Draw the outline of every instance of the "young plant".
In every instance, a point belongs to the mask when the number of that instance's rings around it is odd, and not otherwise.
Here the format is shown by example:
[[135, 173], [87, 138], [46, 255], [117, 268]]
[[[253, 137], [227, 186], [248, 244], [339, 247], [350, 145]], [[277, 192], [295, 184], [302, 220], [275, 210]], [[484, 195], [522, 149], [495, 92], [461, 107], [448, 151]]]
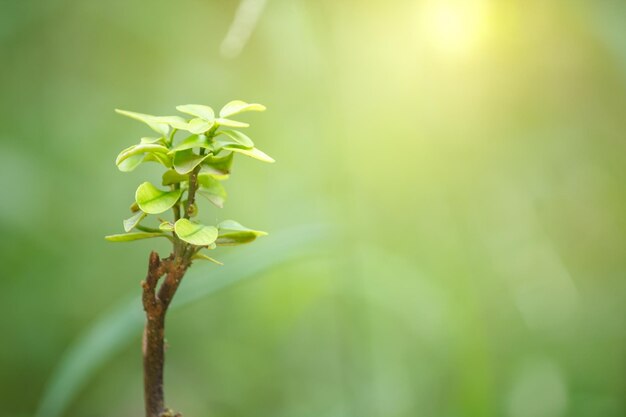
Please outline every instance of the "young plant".
[[[156, 162], [164, 167], [161, 184], [165, 189], [146, 182], [140, 184], [135, 193], [135, 200], [130, 209], [134, 214], [123, 222], [125, 233], [106, 236], [108, 241], [123, 242], [152, 238], [166, 238], [172, 242], [172, 252], [163, 259], [154, 251], [150, 253], [147, 277], [141, 284], [143, 291], [142, 298], [146, 319], [143, 341], [144, 390], [146, 417], [163, 417], [176, 415], [165, 407], [163, 388], [164, 348], [164, 329], [167, 310], [187, 270], [195, 260], [205, 260], [218, 264], [222, 264], [205, 253], [218, 247], [248, 243], [267, 233], [245, 227], [233, 220], [225, 220], [214, 226], [202, 224], [195, 219], [198, 214], [197, 195], [203, 197], [218, 208], [222, 208], [227, 194], [221, 182], [229, 177], [234, 155], [241, 154], [266, 162], [275, 162], [272, 158], [255, 147], [253, 141], [241, 131], [232, 129], [248, 127], [248, 123], [232, 120], [231, 116], [250, 111], [265, 111], [265, 106], [236, 100], [225, 105], [216, 117], [211, 107], [200, 105], [182, 105], [175, 108], [187, 116], [155, 116], [122, 110], [116, 112], [144, 123], [157, 133], [157, 137], [143, 137], [140, 142], [121, 151], [116, 160], [117, 167], [124, 172], [132, 171], [143, 162]], [[177, 132], [187, 132], [187, 137], [177, 142], [175, 137]], [[152, 217], [156, 217], [157, 224], [153, 226], [144, 225]], [[163, 217], [171, 209], [171, 219]]]

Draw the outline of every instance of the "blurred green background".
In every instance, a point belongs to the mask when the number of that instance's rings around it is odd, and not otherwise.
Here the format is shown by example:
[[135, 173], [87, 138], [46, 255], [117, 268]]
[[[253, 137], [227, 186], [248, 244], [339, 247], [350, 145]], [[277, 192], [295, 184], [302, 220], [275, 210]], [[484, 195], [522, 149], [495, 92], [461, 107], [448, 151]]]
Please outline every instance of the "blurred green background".
[[[9, 0], [0, 5], [0, 264], [0, 415], [15, 417], [33, 416], [67, 349], [101, 316], [138, 293], [152, 247], [165, 253], [165, 243], [149, 241], [123, 245], [105, 242], [103, 235], [120, 232], [136, 187], [145, 178], [157, 180], [157, 166], [122, 175], [113, 164], [118, 151], [150, 132], [143, 125], [112, 113], [115, 107], [153, 114], [173, 114], [176, 104], [201, 103], [219, 107], [233, 98], [267, 104], [267, 113], [246, 115], [251, 138], [278, 161], [273, 166], [240, 157], [227, 184], [230, 199], [222, 211], [204, 208], [205, 221], [233, 218], [271, 235], [245, 249], [222, 250], [215, 256], [228, 261], [218, 272], [226, 276], [263, 259], [268, 266], [254, 276], [172, 312], [168, 319], [167, 402], [188, 417], [406, 417], [412, 416], [617, 417], [626, 415], [626, 4], [621, 1], [466, 0], [381, 1], [275, 0], [137, 1]], [[139, 416], [143, 413], [139, 330], [116, 350], [76, 389], [61, 416]], [[306, 224], [325, 228], [326, 233], [304, 237], [297, 255], [286, 256], [292, 241], [279, 242], [286, 234], [309, 234]], [[198, 265], [182, 287], [214, 279], [218, 266]]]

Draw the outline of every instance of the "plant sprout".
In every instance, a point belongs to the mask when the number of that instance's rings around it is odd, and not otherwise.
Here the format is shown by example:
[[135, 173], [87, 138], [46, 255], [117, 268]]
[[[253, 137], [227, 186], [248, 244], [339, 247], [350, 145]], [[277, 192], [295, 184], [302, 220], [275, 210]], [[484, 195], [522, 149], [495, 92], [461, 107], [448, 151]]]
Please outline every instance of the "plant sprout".
[[[144, 392], [146, 417], [181, 416], [165, 407], [163, 384], [165, 316], [169, 306], [187, 270], [196, 259], [222, 264], [206, 253], [220, 246], [230, 246], [248, 243], [267, 233], [247, 228], [233, 220], [225, 220], [216, 225], [206, 225], [195, 220], [199, 212], [196, 200], [198, 195], [219, 208], [223, 207], [227, 194], [221, 182], [229, 177], [234, 155], [240, 154], [266, 162], [275, 162], [272, 158], [257, 148], [248, 136], [235, 128], [244, 128], [250, 125], [230, 118], [243, 112], [264, 111], [265, 106], [234, 100], [222, 107], [217, 118], [210, 106], [192, 104], [177, 106], [178, 111], [188, 116], [156, 116], [121, 110], [115, 112], [144, 123], [157, 133], [157, 137], [143, 137], [140, 142], [121, 151], [116, 160], [117, 167], [124, 172], [132, 171], [144, 162], [155, 162], [165, 167], [160, 187], [148, 182], [141, 183], [135, 192], [135, 200], [130, 209], [134, 214], [123, 222], [125, 233], [106, 236], [108, 241], [123, 242], [152, 238], [166, 238], [172, 242], [172, 252], [163, 259], [154, 251], [150, 253], [147, 277], [141, 282], [143, 307], [147, 315], [143, 338]], [[188, 136], [178, 142], [175, 137], [177, 132], [187, 132]], [[158, 223], [154, 226], [146, 226], [145, 221], [154, 216]], [[164, 214], [171, 210], [171, 218], [167, 219]]]

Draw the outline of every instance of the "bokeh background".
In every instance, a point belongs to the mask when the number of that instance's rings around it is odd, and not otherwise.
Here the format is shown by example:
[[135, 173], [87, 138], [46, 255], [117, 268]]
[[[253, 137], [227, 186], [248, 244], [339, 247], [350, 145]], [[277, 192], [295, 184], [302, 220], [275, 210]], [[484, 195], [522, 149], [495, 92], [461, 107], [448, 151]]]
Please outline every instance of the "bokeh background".
[[[183, 305], [169, 315], [166, 385], [167, 402], [188, 417], [412, 417], [416, 416], [619, 417], [626, 415], [626, 3], [618, 0], [491, 0], [353, 1], [306, 0], [184, 1], [8, 0], [0, 5], [0, 404], [3, 417], [138, 416], [143, 414], [139, 329], [118, 330], [133, 320], [114, 312], [138, 294], [151, 248], [168, 249], [162, 242], [107, 243], [102, 236], [119, 232], [137, 185], [146, 178], [158, 181], [158, 167], [148, 167], [123, 175], [113, 164], [118, 151], [151, 133], [145, 126], [112, 113], [115, 107], [154, 114], [173, 114], [176, 104], [201, 103], [217, 107], [234, 98], [266, 104], [269, 111], [243, 117], [252, 124], [247, 133], [278, 162], [271, 166], [241, 157], [228, 184], [229, 200], [222, 211], [204, 208], [204, 221], [232, 218], [271, 234], [250, 247], [219, 251], [227, 266], [196, 266], [182, 287], [238, 276], [236, 283]], [[86, 333], [95, 337], [94, 345], [80, 356], [74, 349]], [[118, 323], [107, 331], [93, 325], [103, 319]], [[54, 409], [40, 404], [47, 394], [49, 401], [67, 401]], [[67, 382], [82, 372], [79, 384]]]

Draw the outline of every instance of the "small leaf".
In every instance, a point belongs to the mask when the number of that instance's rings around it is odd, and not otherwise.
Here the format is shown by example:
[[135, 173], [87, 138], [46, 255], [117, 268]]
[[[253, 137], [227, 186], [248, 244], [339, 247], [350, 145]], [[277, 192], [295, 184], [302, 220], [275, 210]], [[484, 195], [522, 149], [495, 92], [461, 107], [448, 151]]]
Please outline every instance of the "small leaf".
[[212, 128], [215, 122], [211, 121], [206, 121], [200, 118], [197, 118], [190, 120], [185, 130], [195, 134], [201, 134], [206, 132]]
[[165, 146], [166, 142], [167, 142], [165, 138], [163, 137], [156, 138], [150, 137], [142, 137], [140, 141], [141, 144], [160, 144]]
[[192, 171], [197, 166], [210, 156], [210, 154], [206, 155], [199, 155], [194, 153], [191, 149], [187, 149], [182, 151], [176, 152], [173, 159], [173, 165], [175, 170], [180, 174], [186, 174]]
[[187, 120], [179, 116], [163, 116], [159, 117], [155, 117], [155, 120], [159, 122], [164, 123], [176, 129], [181, 130], [186, 130], [186, 128], [188, 124]]
[[215, 121], [219, 126], [234, 127], [249, 127], [248, 123], [222, 118], [217, 118], [219, 119], [215, 119]]
[[234, 153], [229, 153], [225, 156], [218, 157], [211, 155], [202, 162], [202, 171], [214, 175], [222, 175], [224, 176], [229, 174], [232, 165]]
[[203, 119], [207, 121], [213, 121], [215, 117], [213, 109], [209, 106], [193, 104], [189, 104], [187, 105], [180, 105], [176, 107], [177, 110], [183, 113], [187, 114]]
[[125, 232], [129, 232], [136, 226], [140, 223], [142, 219], [146, 217], [146, 213], [140, 211], [135, 214], [129, 218], [123, 221], [123, 225]]
[[142, 211], [149, 214], [158, 214], [164, 212], [173, 206], [178, 200], [182, 194], [182, 190], [164, 191], [160, 190], [150, 183], [149, 182], [145, 182], [138, 187], [135, 196], [136, 202]]
[[218, 235], [218, 231], [216, 227], [212, 226], [207, 226], [197, 223], [196, 223], [184, 218], [176, 221], [175, 226], [175, 232], [180, 239], [188, 243], [199, 246], [211, 245], [216, 239]]
[[216, 243], [219, 246], [227, 246], [245, 244], [253, 241], [258, 237], [267, 235], [267, 233], [250, 229], [233, 220], [225, 220], [217, 225], [219, 233]]
[[167, 168], [171, 168], [172, 166], [172, 157], [167, 154], [163, 153], [147, 153], [144, 158], [144, 161], [148, 162], [153, 161], [151, 162], [156, 162], [161, 164]]
[[162, 185], [170, 185], [179, 183], [184, 181], [188, 181], [189, 177], [189, 176], [184, 174], [180, 174], [174, 170], [170, 169], [163, 174], [162, 179]]
[[167, 147], [157, 144], [149, 144], [144, 144], [134, 145], [130, 147], [125, 149], [117, 156], [116, 160], [116, 164], [119, 166], [122, 162], [130, 157], [141, 154], [150, 153], [166, 153], [170, 151]]
[[157, 237], [165, 237], [171, 240], [171, 237], [166, 235], [162, 233], [135, 232], [131, 233], [119, 234], [105, 236], [105, 239], [112, 242], [124, 242]]
[[250, 157], [260, 160], [264, 162], [273, 163], [275, 162], [275, 160], [257, 148], [247, 149], [243, 149], [238, 147], [232, 146], [227, 146], [222, 149], [243, 154]]
[[215, 153], [225, 146], [232, 145], [249, 149], [253, 148], [254, 144], [252, 140], [246, 135], [241, 132], [234, 130], [222, 130], [218, 132], [218, 136], [214, 136], [213, 145], [216, 152]]
[[219, 116], [225, 118], [237, 114], [248, 111], [265, 111], [266, 107], [260, 104], [256, 103], [247, 103], [243, 101], [239, 100], [233, 100], [225, 105], [220, 111]]
[[178, 145], [172, 149], [169, 153], [172, 154], [178, 151], [195, 148], [201, 148], [210, 149], [211, 147], [206, 136], [204, 135], [197, 135], [195, 134], [190, 136], [185, 139]]
[[199, 260], [206, 260], [214, 263], [221, 266], [225, 265], [221, 262], [204, 254], [199, 252], [199, 253], [194, 254], [192, 257], [192, 259]]
[[117, 165], [119, 170], [123, 172], [130, 172], [132, 171], [143, 162], [144, 158], [144, 154], [137, 154], [139, 155], [134, 155], [126, 159]]
[[168, 232], [174, 231], [174, 226], [171, 222], [167, 221], [163, 221], [159, 226], [159, 229], [163, 231]]
[[222, 209], [227, 196], [226, 190], [222, 184], [210, 174], [203, 173], [198, 175], [198, 183], [200, 186], [197, 191], [197, 193], [204, 197], [216, 206]]
[[158, 117], [151, 115], [133, 112], [119, 109], [114, 110], [119, 114], [129, 117], [133, 119], [147, 124], [150, 128], [164, 136], [167, 136], [169, 133], [169, 127], [166, 123], [159, 122]]

